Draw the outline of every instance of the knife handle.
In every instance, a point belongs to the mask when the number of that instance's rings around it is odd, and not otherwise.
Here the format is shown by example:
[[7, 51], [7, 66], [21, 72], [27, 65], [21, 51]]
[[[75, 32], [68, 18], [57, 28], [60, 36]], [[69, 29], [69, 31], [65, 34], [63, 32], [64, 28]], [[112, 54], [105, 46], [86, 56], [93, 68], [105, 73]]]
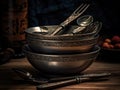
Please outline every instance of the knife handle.
[[49, 83], [42, 84], [37, 86], [37, 90], [42, 90], [53, 89], [54, 87], [54, 89], [59, 87], [63, 87], [64, 86], [73, 84], [78, 83], [79, 83], [89, 80], [89, 78], [75, 78], [73, 79], [62, 81], [57, 82]]
[[102, 73], [97, 73], [93, 74], [95, 73], [87, 74], [79, 75], [75, 76], [71, 76], [61, 77], [53, 78], [49, 79], [49, 82], [55, 82], [58, 81], [56, 82], [61, 81], [68, 80], [76, 78], [97, 78], [95, 79], [99, 78], [102, 78], [111, 76], [111, 73], [108, 73], [104, 72]]

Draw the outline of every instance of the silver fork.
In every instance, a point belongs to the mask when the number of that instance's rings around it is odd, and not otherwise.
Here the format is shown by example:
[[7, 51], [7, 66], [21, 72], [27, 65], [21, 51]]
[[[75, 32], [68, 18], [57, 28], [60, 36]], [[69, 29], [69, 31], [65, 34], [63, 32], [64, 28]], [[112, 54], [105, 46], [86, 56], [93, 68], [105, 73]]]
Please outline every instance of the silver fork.
[[51, 36], [59, 34], [60, 31], [67, 25], [78, 17], [83, 13], [87, 10], [86, 9], [91, 5], [87, 4], [81, 4], [70, 16], [57, 27], [54, 32], [49, 35], [53, 35]]

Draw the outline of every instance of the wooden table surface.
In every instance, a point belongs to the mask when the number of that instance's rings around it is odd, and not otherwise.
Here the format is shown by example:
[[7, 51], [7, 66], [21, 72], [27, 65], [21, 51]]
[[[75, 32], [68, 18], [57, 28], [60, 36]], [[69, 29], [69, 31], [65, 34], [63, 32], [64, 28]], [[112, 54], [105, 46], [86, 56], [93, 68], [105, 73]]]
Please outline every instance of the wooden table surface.
[[[109, 80], [94, 82], [87, 82], [78, 84], [70, 85], [62, 87], [55, 89], [56, 90], [120, 90], [120, 63], [111, 63], [98, 61], [96, 60], [90, 67], [83, 72], [84, 73], [93, 73], [106, 72], [117, 73], [113, 75]], [[27, 82], [26, 82], [18, 76], [17, 75], [12, 69], [13, 68], [20, 68], [28, 70], [33, 73], [37, 71], [30, 65], [26, 58], [22, 58], [20, 59], [15, 59], [9, 60], [11, 61], [5, 64], [1, 65], [0, 66], [0, 90], [36, 90], [36, 86], [38, 85], [31, 84]]]

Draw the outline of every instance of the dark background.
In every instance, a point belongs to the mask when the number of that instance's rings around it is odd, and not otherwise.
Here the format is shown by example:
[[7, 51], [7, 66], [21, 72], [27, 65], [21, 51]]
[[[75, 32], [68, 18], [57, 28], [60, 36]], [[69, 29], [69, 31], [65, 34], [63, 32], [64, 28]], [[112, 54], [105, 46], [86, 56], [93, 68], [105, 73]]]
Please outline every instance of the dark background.
[[[119, 5], [117, 4], [119, 4], [118, 0], [108, 0], [110, 1], [106, 0], [92, 0], [93, 3], [90, 7], [84, 14], [89, 14], [93, 16], [95, 20], [101, 21], [103, 24], [103, 26], [100, 32], [101, 35], [116, 35], [114, 34], [120, 35], [119, 29], [120, 31], [119, 17], [118, 12], [119, 14], [119, 7], [118, 9]], [[1, 28], [0, 31], [0, 47], [7, 47], [5, 40], [4, 41], [2, 36], [4, 36], [2, 32], [4, 30]], [[0, 23], [2, 23], [3, 23], [1, 20], [4, 16], [1, 14], [3, 14], [5, 10], [4, 11], [4, 7], [7, 7], [2, 5], [1, 4], [3, 3], [0, 3], [0, 7], [1, 5], [0, 9], [1, 15], [0, 13]], [[28, 13], [28, 22], [29, 20], [29, 11]], [[30, 2], [30, 0], [28, 0], [28, 5]], [[75, 9], [79, 4], [77, 6], [77, 3]], [[0, 28], [1, 26], [2, 28], [1, 24], [0, 24]], [[30, 27], [30, 25], [27, 26]]]

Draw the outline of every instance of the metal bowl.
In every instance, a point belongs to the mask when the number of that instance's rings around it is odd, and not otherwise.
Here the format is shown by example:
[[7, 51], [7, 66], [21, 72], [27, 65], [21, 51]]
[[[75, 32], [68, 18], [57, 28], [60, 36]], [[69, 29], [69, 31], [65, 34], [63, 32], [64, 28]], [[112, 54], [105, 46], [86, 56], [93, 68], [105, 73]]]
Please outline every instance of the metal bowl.
[[41, 53], [54, 54], [65, 54], [76, 53], [83, 52], [87, 52], [97, 43], [98, 39], [99, 36], [94, 36], [96, 37], [91, 38], [76, 40], [61, 40], [63, 41], [59, 40], [43, 40], [32, 38], [30, 38], [30, 37], [26, 39], [26, 40], [28, 44], [32, 50], [40, 53], [43, 52]]
[[100, 47], [98, 46], [94, 46], [90, 52], [86, 53], [70, 54], [61, 55], [49, 54], [36, 53], [31, 50], [28, 45], [25, 45], [23, 49], [28, 60], [31, 64], [34, 67], [38, 70], [43, 73], [55, 75], [65, 75], [70, 74], [68, 75], [73, 74], [80, 74], [80, 72], [81, 72], [90, 66], [96, 58], [99, 53]]
[[65, 28], [63, 28], [67, 30], [63, 30], [67, 32], [64, 32], [68, 34], [57, 35], [51, 36], [52, 35], [48, 35], [53, 32], [57, 26], [58, 25], [50, 25], [48, 26], [41, 26], [31, 27], [25, 30], [26, 36], [27, 39], [31, 38], [35, 39], [44, 40], [60, 40], [64, 41], [69, 40], [79, 40], [89, 38], [91, 38], [95, 36], [95, 32], [85, 33], [73, 34], [75, 35], [71, 34], [72, 31], [78, 27], [80, 27], [76, 25], [72, 25]]

